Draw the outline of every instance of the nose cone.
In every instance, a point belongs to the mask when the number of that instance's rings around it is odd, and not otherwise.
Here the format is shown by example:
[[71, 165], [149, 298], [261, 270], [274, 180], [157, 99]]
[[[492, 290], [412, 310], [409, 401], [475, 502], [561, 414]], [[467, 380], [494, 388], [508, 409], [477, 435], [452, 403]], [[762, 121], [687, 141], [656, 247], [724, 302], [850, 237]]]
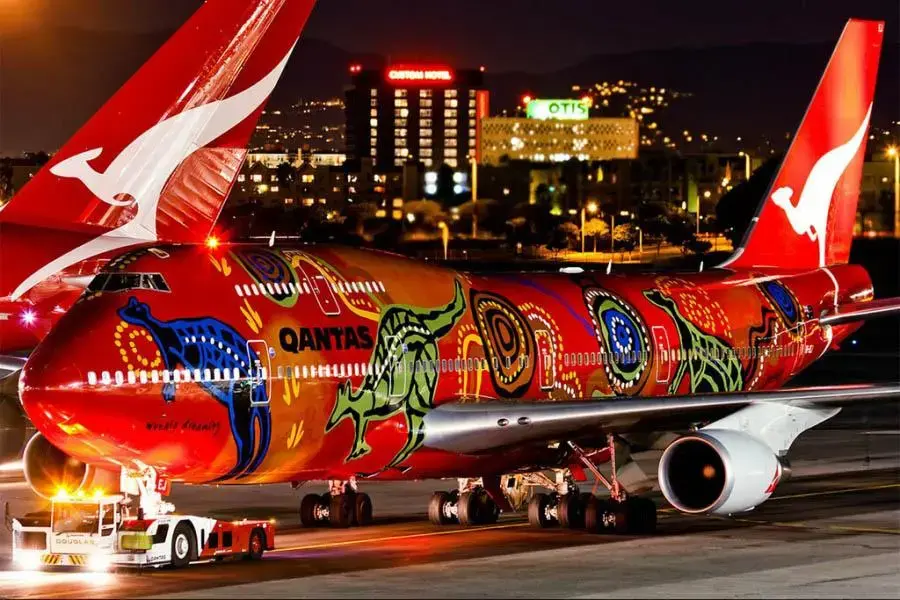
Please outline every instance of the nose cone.
[[109, 394], [104, 394], [94, 379], [94, 371], [98, 366], [114, 364], [115, 356], [107, 356], [102, 341], [108, 342], [112, 335], [106, 333], [108, 319], [93, 310], [86, 312], [80, 307], [74, 307], [57, 325], [28, 358], [19, 381], [19, 395], [23, 408], [35, 427], [55, 446], [69, 455], [84, 462], [98, 464], [121, 459], [123, 438], [129, 426], [123, 426], [123, 421], [131, 420], [134, 408], [124, 401], [122, 390], [111, 389]]
[[188, 378], [183, 363], [162, 353], [173, 354], [166, 344], [178, 344], [178, 337], [163, 339], [151, 332], [148, 307], [143, 320], [135, 317], [136, 311], [160, 296], [146, 300], [129, 294], [103, 294], [75, 305], [60, 321], [29, 358], [20, 380], [20, 397], [25, 410], [37, 429], [56, 447], [80, 461], [99, 466], [136, 466], [140, 463], [154, 467], [162, 476], [189, 481], [207, 481], [228, 471], [236, 451], [232, 440], [228, 409], [200, 384], [193, 371]]

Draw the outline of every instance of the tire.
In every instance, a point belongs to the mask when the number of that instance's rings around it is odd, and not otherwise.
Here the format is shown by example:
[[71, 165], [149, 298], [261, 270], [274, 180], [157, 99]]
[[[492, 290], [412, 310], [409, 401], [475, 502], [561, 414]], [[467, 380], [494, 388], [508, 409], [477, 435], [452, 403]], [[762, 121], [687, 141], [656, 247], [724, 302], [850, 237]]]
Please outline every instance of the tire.
[[358, 493], [355, 498], [354, 515], [356, 524], [360, 526], [366, 526], [371, 525], [373, 518], [373, 504], [369, 495], [364, 493]]
[[605, 513], [611, 512], [611, 507], [609, 502], [592, 497], [587, 503], [584, 510], [585, 526], [586, 530], [595, 533], [603, 533], [609, 531], [608, 527], [604, 520]]
[[266, 546], [266, 540], [265, 533], [259, 529], [254, 529], [251, 533], [248, 545], [248, 551], [245, 557], [248, 560], [260, 560], [264, 553]]
[[657, 522], [657, 516], [655, 503], [651, 499], [640, 497], [629, 497], [624, 504], [626, 516], [625, 521], [626, 533], [644, 535], [655, 533]]
[[546, 512], [551, 500], [547, 494], [539, 493], [533, 496], [529, 502], [528, 507], [528, 520], [531, 525], [535, 527], [546, 528], [550, 527], [555, 523], [547, 517]]
[[308, 494], [302, 498], [300, 509], [300, 516], [301, 526], [310, 528], [318, 526], [321, 522], [316, 518], [316, 514], [321, 502], [321, 496], [314, 494]]
[[346, 494], [341, 494], [330, 497], [329, 517], [329, 521], [332, 527], [341, 528], [349, 527], [353, 522], [355, 505], [353, 496]]
[[581, 500], [580, 495], [576, 494], [567, 494], [558, 497], [557, 514], [560, 527], [572, 529], [579, 529], [584, 527], [584, 512], [585, 506]]
[[460, 494], [457, 506], [459, 524], [463, 526], [470, 526], [480, 524], [480, 504], [478, 492], [468, 491]]
[[196, 554], [196, 537], [192, 527], [189, 523], [183, 521], [178, 523], [174, 530], [172, 538], [171, 559], [171, 565], [175, 568], [180, 568], [188, 565]]
[[487, 491], [482, 490], [481, 492], [482, 498], [480, 519], [480, 523], [485, 525], [498, 523], [497, 522], [500, 516], [500, 508]]
[[444, 507], [450, 500], [450, 494], [446, 492], [438, 491], [433, 493], [428, 508], [428, 513], [429, 521], [435, 525], [446, 525], [450, 524], [454, 521], [447, 517], [444, 512]]

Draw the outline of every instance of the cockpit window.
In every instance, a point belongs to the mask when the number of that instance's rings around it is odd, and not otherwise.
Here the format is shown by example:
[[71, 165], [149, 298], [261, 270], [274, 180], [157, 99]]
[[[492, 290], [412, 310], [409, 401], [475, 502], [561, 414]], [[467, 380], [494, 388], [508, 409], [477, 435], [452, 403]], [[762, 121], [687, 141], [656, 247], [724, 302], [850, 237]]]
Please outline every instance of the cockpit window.
[[99, 273], [92, 281], [88, 287], [89, 292], [116, 292], [140, 289], [169, 292], [170, 288], [161, 274], [157, 273]]

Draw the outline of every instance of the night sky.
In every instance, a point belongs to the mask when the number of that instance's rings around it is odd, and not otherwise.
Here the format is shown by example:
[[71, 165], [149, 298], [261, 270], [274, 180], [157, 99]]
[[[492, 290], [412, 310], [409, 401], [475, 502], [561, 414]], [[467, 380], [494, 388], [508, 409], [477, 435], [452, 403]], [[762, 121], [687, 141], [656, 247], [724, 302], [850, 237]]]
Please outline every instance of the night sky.
[[[486, 65], [491, 72], [515, 71], [543, 72], [561, 69], [592, 55], [687, 46], [729, 45], [763, 41], [805, 43], [834, 42], [848, 16], [887, 19], [887, 41], [897, 41], [900, 27], [900, 4], [897, 0], [790, 0], [741, 2], [648, 0], [636, 1], [569, 0], [561, 3], [542, 0], [320, 0], [303, 35], [321, 39], [352, 52], [369, 52], [383, 55], [445, 60], [457, 65]], [[30, 115], [2, 112], [4, 100], [9, 105], [28, 105], [33, 99], [11, 96], [24, 93], [9, 84], [3, 87], [2, 34], [11, 31], [35, 31], [34, 36], [48, 36], [59, 26], [124, 33], [143, 33], [175, 30], [202, 2], [198, 0], [0, 0], [0, 93], [0, 135], [4, 119], [26, 119]], [[78, 94], [78, 90], [69, 90], [58, 99], [60, 111]], [[0, 150], [23, 145], [24, 140], [0, 140]], [[90, 68], [103, 69], [105, 60], [102, 56]]]
[[[541, 0], [320, 0], [304, 34], [326, 40], [349, 51], [411, 54], [423, 48], [437, 48], [441, 54], [456, 57], [456, 64], [489, 64], [492, 70], [546, 71], [561, 68], [593, 54], [685, 46], [704, 46], [762, 41], [817, 42], [834, 40], [848, 16], [887, 19], [889, 39], [897, 40], [898, 0], [756, 0], [748, 2], [645, 0], [640, 1], [568, 0], [560, 3]], [[27, 4], [31, 22], [124, 31], [170, 30], [180, 25], [202, 2], [197, 0], [1, 0], [0, 5]]]

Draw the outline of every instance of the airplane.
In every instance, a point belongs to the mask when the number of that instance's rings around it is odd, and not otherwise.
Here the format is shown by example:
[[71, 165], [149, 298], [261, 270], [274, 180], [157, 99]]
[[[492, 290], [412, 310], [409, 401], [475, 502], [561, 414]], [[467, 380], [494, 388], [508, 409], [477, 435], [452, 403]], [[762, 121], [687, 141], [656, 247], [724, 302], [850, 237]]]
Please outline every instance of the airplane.
[[[84, 291], [93, 276], [123, 250], [156, 241], [199, 243], [216, 240], [213, 229], [247, 154], [246, 145], [312, 9], [313, 2], [217, 0], [193, 16], [187, 27], [216, 23], [215, 12], [229, 17], [217, 19], [230, 30], [218, 32], [183, 28], [97, 112], [17, 195], [18, 200], [0, 211], [1, 263], [0, 288], [14, 278], [18, 284], [0, 294], [0, 355], [20, 354], [34, 348]], [[36, 238], [54, 246], [45, 253], [32, 251]], [[186, 135], [196, 147], [182, 143]]]
[[[633, 438], [663, 432], [675, 434], [658, 461], [658, 484], [666, 500], [681, 513], [735, 514], [763, 504], [790, 472], [786, 456], [796, 437], [854, 403], [891, 401], [900, 396], [900, 385], [847, 385], [785, 389], [785, 383], [845, 340], [867, 320], [900, 312], [900, 298], [877, 299], [864, 268], [848, 263], [865, 145], [883, 36], [884, 23], [852, 19], [846, 25], [793, 142], [742, 243], [724, 264], [698, 273], [615, 274], [602, 272], [474, 274], [389, 253], [329, 245], [226, 244], [215, 248], [150, 240], [115, 257], [29, 356], [18, 382], [21, 403], [38, 431], [24, 451], [24, 473], [34, 492], [49, 498], [60, 488], [88, 493], [101, 481], [141, 480], [144, 490], [167, 490], [172, 483], [249, 485], [327, 481], [327, 493], [305, 495], [299, 506], [304, 526], [371, 524], [373, 502], [359, 487], [365, 481], [454, 478], [458, 487], [432, 495], [427, 515], [436, 524], [489, 524], [513, 507], [511, 486], [539, 483], [551, 490], [527, 501], [531, 524], [649, 534], [656, 526], [655, 502], [625, 489], [617, 474], [616, 458]], [[584, 491], [588, 471], [609, 490], [609, 500]], [[3, 278], [0, 294], [17, 288], [34, 267]], [[90, 188], [114, 200], [119, 195], [111, 184]], [[19, 252], [42, 253], [18, 239]], [[82, 149], [54, 157], [63, 163]]]

